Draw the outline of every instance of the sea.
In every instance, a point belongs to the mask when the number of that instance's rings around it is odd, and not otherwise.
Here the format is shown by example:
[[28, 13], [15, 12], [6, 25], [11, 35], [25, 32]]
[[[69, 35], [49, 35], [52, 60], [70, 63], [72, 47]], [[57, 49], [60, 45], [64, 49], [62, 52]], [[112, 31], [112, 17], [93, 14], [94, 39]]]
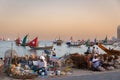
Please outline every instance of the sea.
[[[31, 50], [31, 48], [27, 46], [25, 47], [21, 46], [17, 46], [15, 42], [16, 41], [0, 41], [0, 57], [3, 57], [4, 58], [6, 51], [10, 50], [11, 49], [16, 51], [18, 56], [30, 55], [31, 53], [36, 54], [39, 56], [43, 53], [44, 53], [44, 50]], [[53, 45], [54, 52], [55, 52], [58, 57], [61, 57], [65, 55], [66, 53], [67, 55], [70, 54], [75, 53], [84, 54], [87, 50], [88, 47], [84, 45], [82, 45], [79, 47], [68, 47], [65, 42], [61, 45], [59, 46], [55, 44], [53, 44], [53, 41], [39, 41], [39, 45], [40, 47], [45, 46], [49, 46]], [[120, 47], [118, 47], [110, 45], [105, 46], [104, 44], [105, 47], [109, 49], [109, 48], [113, 49], [112, 48], [116, 50], [120, 50]], [[106, 53], [102, 50], [96, 45], [94, 45], [94, 48], [95, 47], [99, 49], [99, 53], [102, 54]], [[93, 45], [91, 48], [90, 46], [91, 51], [93, 47]]]

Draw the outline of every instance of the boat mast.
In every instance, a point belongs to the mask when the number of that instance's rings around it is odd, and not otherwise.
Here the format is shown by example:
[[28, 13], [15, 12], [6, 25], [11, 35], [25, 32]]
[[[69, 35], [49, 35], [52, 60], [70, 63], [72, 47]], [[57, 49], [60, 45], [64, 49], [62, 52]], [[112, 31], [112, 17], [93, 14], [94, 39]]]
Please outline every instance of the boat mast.
[[11, 52], [10, 56], [11, 54], [10, 61], [10, 65], [12, 62], [12, 55], [13, 47], [13, 43], [11, 43]]

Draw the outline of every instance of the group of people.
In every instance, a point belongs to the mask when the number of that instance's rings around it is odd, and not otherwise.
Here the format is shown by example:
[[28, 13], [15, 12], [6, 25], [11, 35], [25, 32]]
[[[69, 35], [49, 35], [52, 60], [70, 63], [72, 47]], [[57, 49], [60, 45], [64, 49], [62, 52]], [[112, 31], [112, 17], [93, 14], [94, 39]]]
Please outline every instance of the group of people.
[[91, 54], [89, 53], [95, 54], [99, 54], [100, 53], [98, 47], [95, 48], [94, 46], [92, 49], [92, 51], [89, 45], [88, 48], [86, 52], [86, 54]]
[[105, 70], [102, 66], [103, 63], [100, 57], [101, 56], [97, 56], [100, 54], [98, 47], [93, 47], [91, 51], [91, 48], [89, 46], [86, 52], [87, 55], [90, 54], [92, 55], [91, 59], [89, 59], [88, 63], [89, 63], [93, 70], [104, 71]]
[[[50, 59], [49, 60], [48, 62], [47, 58], [48, 58], [45, 53], [43, 53], [39, 56], [38, 56], [34, 54], [29, 55], [31, 56], [26, 55], [23, 57], [19, 57], [16, 55], [14, 55], [14, 56], [11, 60], [9, 59], [5, 61], [5, 64], [8, 63], [12, 65], [13, 67], [12, 68], [14, 72], [14, 68], [15, 69], [19, 71], [23, 71], [25, 67], [26, 68], [30, 70], [33, 70], [33, 72], [39, 75], [43, 75], [47, 76], [48, 74], [48, 69], [49, 71], [48, 66], [50, 65], [54, 65]], [[55, 58], [56, 54], [54, 51], [53, 51], [51, 56], [54, 56]]]
[[92, 50], [91, 47], [88, 47], [88, 48], [85, 54], [87, 58], [87, 63], [89, 68], [92, 68], [92, 70], [103, 71], [108, 70], [112, 69], [111, 70], [115, 68], [119, 68], [119, 62], [120, 64], [119, 60], [119, 56], [115, 54], [114, 55], [110, 54], [100, 54], [99, 49], [98, 47], [92, 47]]

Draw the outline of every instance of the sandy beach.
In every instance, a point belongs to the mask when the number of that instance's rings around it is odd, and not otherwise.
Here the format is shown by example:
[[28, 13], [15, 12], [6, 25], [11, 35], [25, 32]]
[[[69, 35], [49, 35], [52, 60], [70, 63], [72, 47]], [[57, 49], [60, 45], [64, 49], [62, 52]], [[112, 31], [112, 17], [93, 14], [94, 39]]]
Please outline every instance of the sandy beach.
[[[120, 69], [116, 69], [111, 71], [100, 72], [94, 71], [85, 70], [77, 69], [73, 69], [73, 73], [68, 75], [63, 76], [59, 76], [47, 77], [43, 78], [37, 77], [34, 79], [26, 79], [29, 80], [119, 80], [120, 78]], [[19, 80], [21, 79], [16, 79], [8, 77], [6, 74], [2, 73], [0, 75], [0, 80]]]

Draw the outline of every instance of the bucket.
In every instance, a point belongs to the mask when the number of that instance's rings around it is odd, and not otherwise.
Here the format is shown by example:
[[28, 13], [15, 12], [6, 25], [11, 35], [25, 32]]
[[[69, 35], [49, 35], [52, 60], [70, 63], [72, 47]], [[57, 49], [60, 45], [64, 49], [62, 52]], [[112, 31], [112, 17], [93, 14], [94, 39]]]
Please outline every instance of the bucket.
[[56, 70], [56, 75], [60, 75], [61, 71], [60, 70]]

